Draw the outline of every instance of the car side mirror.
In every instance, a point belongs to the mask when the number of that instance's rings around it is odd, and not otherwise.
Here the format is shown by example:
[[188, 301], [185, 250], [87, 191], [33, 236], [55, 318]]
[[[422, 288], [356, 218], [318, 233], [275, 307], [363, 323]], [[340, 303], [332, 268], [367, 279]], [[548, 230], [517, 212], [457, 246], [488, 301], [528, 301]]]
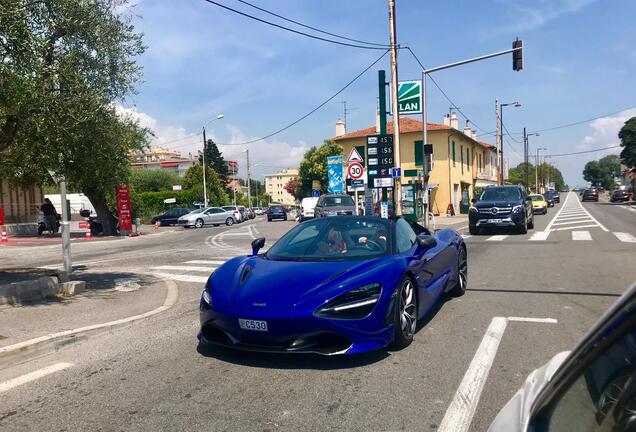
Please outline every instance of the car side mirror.
[[437, 242], [435, 238], [431, 235], [424, 233], [422, 233], [417, 236], [417, 241], [419, 246], [424, 248], [429, 249], [436, 246]]
[[259, 250], [264, 247], [266, 238], [262, 237], [254, 240], [253, 240], [251, 244], [252, 248], [252, 255], [255, 256], [257, 255]]

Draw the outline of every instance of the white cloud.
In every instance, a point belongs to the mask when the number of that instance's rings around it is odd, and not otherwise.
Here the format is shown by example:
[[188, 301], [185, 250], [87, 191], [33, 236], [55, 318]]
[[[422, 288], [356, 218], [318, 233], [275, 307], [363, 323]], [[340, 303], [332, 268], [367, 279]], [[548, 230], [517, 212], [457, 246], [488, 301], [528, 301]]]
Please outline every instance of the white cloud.
[[563, 15], [577, 12], [597, 0], [506, 0], [501, 2], [503, 6], [509, 7], [509, 24], [501, 27], [495, 27], [485, 32], [490, 36], [512, 33], [521, 33], [535, 30], [543, 26], [549, 22], [557, 19]]
[[[614, 116], [609, 116], [596, 119], [589, 124], [593, 131], [591, 134], [585, 136], [577, 148], [581, 150], [586, 150], [594, 148], [610, 147], [619, 144], [618, 133], [628, 119], [632, 117], [636, 116], [636, 109], [628, 109]], [[597, 157], [592, 158], [596, 159]]]

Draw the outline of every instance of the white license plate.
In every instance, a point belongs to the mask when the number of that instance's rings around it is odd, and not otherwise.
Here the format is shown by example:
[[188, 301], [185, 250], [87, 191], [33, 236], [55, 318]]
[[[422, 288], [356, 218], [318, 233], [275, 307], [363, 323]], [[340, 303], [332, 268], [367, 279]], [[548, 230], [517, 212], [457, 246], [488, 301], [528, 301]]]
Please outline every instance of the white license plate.
[[501, 223], [502, 221], [502, 219], [487, 219], [487, 223]]
[[239, 325], [241, 329], [247, 330], [260, 331], [264, 331], [264, 332], [268, 331], [267, 322], [258, 320], [239, 319]]

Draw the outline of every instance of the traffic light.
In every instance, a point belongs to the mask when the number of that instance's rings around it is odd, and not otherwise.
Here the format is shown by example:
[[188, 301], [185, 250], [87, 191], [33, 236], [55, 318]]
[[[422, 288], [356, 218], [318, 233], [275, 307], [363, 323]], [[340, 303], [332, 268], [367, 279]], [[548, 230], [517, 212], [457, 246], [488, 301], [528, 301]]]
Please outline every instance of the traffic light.
[[512, 46], [513, 49], [519, 49], [513, 52], [513, 70], [518, 71], [523, 70], [523, 44], [522, 40], [516, 39], [518, 40], [513, 41]]

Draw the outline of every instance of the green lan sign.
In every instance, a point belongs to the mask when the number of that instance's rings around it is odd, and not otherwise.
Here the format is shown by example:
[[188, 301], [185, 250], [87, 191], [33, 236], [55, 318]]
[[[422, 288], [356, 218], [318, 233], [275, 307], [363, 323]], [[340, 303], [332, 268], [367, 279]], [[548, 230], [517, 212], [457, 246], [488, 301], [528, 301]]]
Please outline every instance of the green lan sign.
[[414, 81], [404, 81], [398, 82], [398, 98], [399, 114], [422, 114], [422, 85], [420, 80], [416, 80]]

